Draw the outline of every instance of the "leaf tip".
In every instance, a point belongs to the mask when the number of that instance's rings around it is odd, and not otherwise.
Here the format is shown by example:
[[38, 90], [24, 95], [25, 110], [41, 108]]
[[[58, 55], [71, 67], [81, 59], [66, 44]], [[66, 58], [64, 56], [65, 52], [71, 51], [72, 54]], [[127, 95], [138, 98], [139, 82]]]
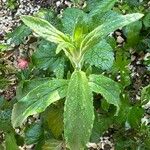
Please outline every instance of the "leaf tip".
[[140, 13], [136, 13], [137, 18], [139, 18], [139, 19], [145, 16], [143, 15], [145, 14]]

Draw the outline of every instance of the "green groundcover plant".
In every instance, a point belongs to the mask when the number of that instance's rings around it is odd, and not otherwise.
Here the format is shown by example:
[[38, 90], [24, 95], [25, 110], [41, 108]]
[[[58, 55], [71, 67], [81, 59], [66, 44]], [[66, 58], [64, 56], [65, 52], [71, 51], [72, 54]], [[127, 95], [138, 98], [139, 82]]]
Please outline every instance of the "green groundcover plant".
[[112, 67], [114, 59], [113, 49], [108, 43], [106, 39], [110, 33], [116, 30], [134, 22], [142, 18], [143, 14], [139, 13], [135, 13], [124, 15], [122, 15], [111, 10], [117, 0], [106, 0], [108, 1], [103, 1], [94, 9], [88, 7], [89, 11], [87, 12], [77, 8], [69, 8], [65, 10], [61, 19], [63, 27], [62, 26], [62, 31], [59, 30], [47, 21], [38, 17], [28, 16], [21, 16], [21, 20], [33, 31], [35, 35], [44, 39], [57, 45], [55, 56], [63, 52], [72, 65], [73, 69], [67, 79], [63, 79], [58, 77], [51, 79], [36, 87], [18, 101], [13, 108], [11, 120], [14, 128], [21, 126], [28, 117], [32, 115], [44, 112], [48, 106], [59, 101], [65, 100], [64, 107], [63, 121], [64, 123], [64, 136], [67, 147], [72, 150], [80, 150], [84, 149], [90, 138], [92, 131], [95, 118], [93, 103], [94, 94], [97, 93], [101, 94], [108, 104], [116, 106], [116, 110], [114, 115], [118, 115], [121, 106], [120, 95], [122, 87], [116, 82], [102, 74], [101, 75], [93, 74], [88, 69], [94, 66], [99, 68], [102, 70], [106, 70]]

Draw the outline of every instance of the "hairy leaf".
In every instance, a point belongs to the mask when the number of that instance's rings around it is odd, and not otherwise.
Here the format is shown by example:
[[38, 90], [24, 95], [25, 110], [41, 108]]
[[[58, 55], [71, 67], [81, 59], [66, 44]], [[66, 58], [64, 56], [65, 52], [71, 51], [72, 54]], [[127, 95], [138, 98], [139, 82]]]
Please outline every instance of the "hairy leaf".
[[95, 75], [93, 74], [89, 76], [89, 84], [91, 88], [91, 90], [97, 93], [100, 93], [107, 101], [109, 103], [114, 105], [119, 109], [120, 104], [120, 100], [119, 96], [121, 92], [119, 85], [114, 81], [109, 78], [106, 77], [102, 75]]
[[113, 64], [114, 59], [114, 55], [113, 50], [110, 45], [103, 40], [104, 41], [102, 41], [93, 47], [94, 48], [89, 49], [85, 55], [84, 60], [85, 58], [86, 63], [90, 63], [88, 64], [93, 65], [97, 67], [102, 69], [103, 70], [107, 70], [111, 68]]
[[95, 3], [92, 7], [91, 2], [89, 5], [91, 5], [90, 8], [91, 6], [92, 10], [90, 12], [91, 17], [92, 16], [100, 14], [102, 15], [106, 12], [110, 10], [114, 5], [117, 0], [103, 0], [101, 1], [95, 1]]
[[105, 12], [111, 9], [116, 1], [117, 0], [87, 0], [87, 7], [88, 11], [98, 13], [99, 12], [100, 13]]
[[50, 80], [50, 78], [34, 78], [36, 79], [28, 80], [27, 80], [20, 82], [18, 86], [17, 85], [16, 96], [17, 100], [19, 100], [29, 93], [29, 92], [41, 84], [42, 84]]
[[54, 71], [57, 66], [61, 64], [62, 64], [62, 58], [55, 53], [56, 47], [55, 45], [44, 40], [41, 40], [38, 47], [36, 51], [33, 55], [32, 57], [33, 61], [33, 63], [38, 67], [36, 68], [44, 69], [42, 70], [51, 69], [49, 70]]
[[88, 18], [88, 23], [89, 31], [91, 31], [95, 29], [97, 27], [105, 23], [110, 21], [115, 15], [115, 18], [122, 16], [118, 13], [112, 10], [110, 10], [106, 12], [105, 11], [103, 12], [99, 11], [101, 12], [96, 14], [89, 13]]
[[66, 49], [75, 50], [75, 49], [74, 45], [68, 42], [64, 42], [60, 43], [57, 47], [56, 52], [57, 55], [61, 50], [64, 50], [65, 52]]
[[17, 103], [14, 106], [12, 114], [12, 118], [11, 118], [13, 126], [14, 127], [20, 126], [28, 116], [42, 112], [52, 103], [56, 101], [65, 97], [66, 95], [67, 85], [68, 81], [64, 80], [60, 80], [54, 79], [37, 87], [31, 91]]
[[77, 18], [73, 32], [73, 41], [77, 44], [75, 45], [77, 50], [78, 49], [79, 49], [81, 43], [86, 33], [88, 33], [89, 28], [88, 23], [89, 20], [88, 20], [87, 16], [81, 16]]
[[[105, 24], [103, 23], [109, 22], [112, 18], [116, 17], [115, 18], [122, 16], [120, 14], [112, 10], [109, 10], [111, 11], [99, 13], [93, 16], [89, 16], [90, 18], [90, 22], [89, 26], [90, 24], [90, 29], [92, 29], [92, 30], [99, 26], [100, 25]], [[102, 19], [99, 19], [100, 18]]]
[[135, 14], [121, 15], [112, 17], [110, 20], [104, 23], [96, 28], [87, 35], [82, 42], [81, 45], [80, 49], [83, 51], [87, 50], [87, 49], [92, 47], [94, 45], [100, 40], [106, 37], [109, 33], [114, 31], [119, 28], [127, 25], [138, 20], [143, 17], [143, 14], [137, 13], [133, 13]]
[[64, 114], [64, 133], [67, 145], [71, 150], [76, 150], [83, 149], [88, 141], [90, 137], [94, 119], [94, 111], [92, 99], [92, 93], [88, 84], [88, 80], [84, 72], [80, 71], [75, 71], [72, 75], [70, 81], [68, 89], [67, 96], [65, 103]]
[[77, 8], [68, 8], [66, 9], [65, 10], [63, 14], [62, 21], [62, 22], [64, 29], [65, 32], [69, 34], [72, 34], [75, 27], [76, 21], [77, 21], [79, 17], [83, 17], [85, 14], [83, 11]]
[[64, 41], [68, 41], [69, 40], [68, 37], [58, 30], [47, 21], [43, 19], [37, 17], [27, 16], [21, 16], [21, 20], [29, 27], [37, 34], [41, 37], [42, 37], [47, 40], [55, 43], [59, 43]]
[[65, 59], [63, 58], [61, 58], [58, 64], [55, 68], [54, 71], [56, 78], [62, 79], [64, 77], [64, 73], [65, 69], [64, 71], [65, 67], [64, 69], [65, 65]]

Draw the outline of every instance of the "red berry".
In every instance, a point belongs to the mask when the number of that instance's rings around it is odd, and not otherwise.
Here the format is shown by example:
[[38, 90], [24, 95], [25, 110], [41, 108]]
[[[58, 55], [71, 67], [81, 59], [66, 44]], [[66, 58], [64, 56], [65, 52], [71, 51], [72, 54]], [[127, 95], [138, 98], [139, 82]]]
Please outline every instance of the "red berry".
[[28, 66], [28, 61], [24, 59], [19, 59], [18, 62], [18, 67], [23, 70], [27, 68]]

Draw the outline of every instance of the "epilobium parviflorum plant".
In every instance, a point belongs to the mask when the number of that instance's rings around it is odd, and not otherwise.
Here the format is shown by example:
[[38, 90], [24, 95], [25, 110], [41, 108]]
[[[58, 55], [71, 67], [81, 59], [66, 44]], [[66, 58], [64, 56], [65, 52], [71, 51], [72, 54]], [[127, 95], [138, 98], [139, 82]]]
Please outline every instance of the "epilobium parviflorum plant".
[[46, 82], [46, 83], [40, 85], [32, 90], [24, 97], [17, 102], [14, 106], [12, 114], [12, 121], [13, 127], [21, 126], [28, 116], [39, 113], [43, 112], [48, 106], [55, 102], [59, 100], [65, 99], [64, 110], [64, 134], [65, 140], [67, 147], [71, 150], [83, 150], [90, 138], [91, 132], [93, 127], [94, 119], [93, 92], [101, 94], [108, 103], [116, 106], [116, 116], [118, 112], [120, 105], [120, 98], [119, 98], [121, 90], [119, 85], [111, 79], [103, 75], [89, 74], [87, 75], [83, 68], [85, 64], [89, 64], [91, 67], [94, 66], [98, 67], [104, 70], [111, 67], [113, 63], [114, 58], [113, 53], [111, 46], [107, 43], [105, 39], [109, 34], [117, 29], [125, 26], [138, 20], [143, 17], [143, 14], [138, 13], [123, 15], [113, 12], [111, 9], [117, 0], [104, 0], [93, 10], [87, 13], [77, 8], [69, 8], [65, 10], [61, 19], [63, 27], [62, 26], [62, 31], [60, 31], [50, 23], [43, 19], [37, 17], [29, 16], [21, 16], [21, 20], [25, 23], [24, 24], [31, 28], [36, 35], [44, 39], [53, 43], [57, 44], [56, 55], [62, 51], [70, 61], [74, 69], [71, 75], [70, 79], [61, 79], [55, 78]]

